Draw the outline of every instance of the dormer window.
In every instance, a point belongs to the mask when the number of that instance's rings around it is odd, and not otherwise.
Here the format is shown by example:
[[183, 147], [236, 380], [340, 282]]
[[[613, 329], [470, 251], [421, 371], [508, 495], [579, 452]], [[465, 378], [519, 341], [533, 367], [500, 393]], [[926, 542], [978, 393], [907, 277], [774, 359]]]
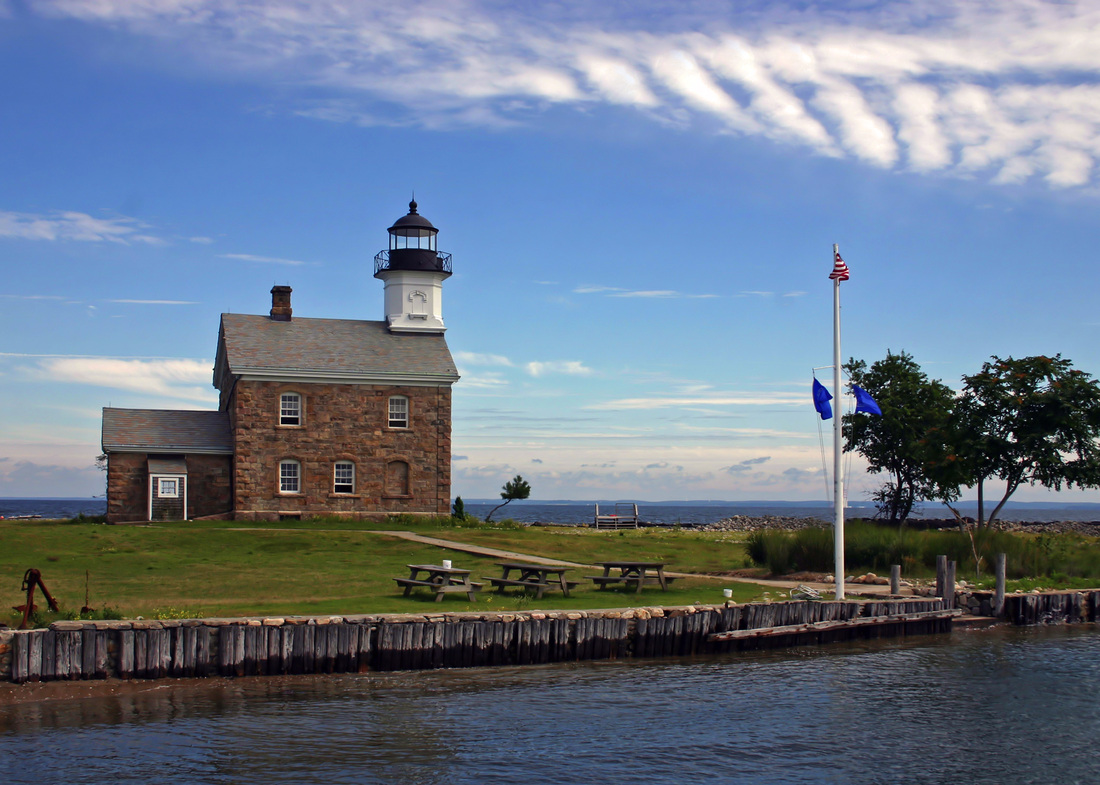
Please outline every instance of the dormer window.
[[409, 401], [407, 397], [403, 396], [393, 396], [389, 398], [389, 411], [388, 424], [390, 428], [409, 428]]
[[291, 392], [292, 393], [283, 393], [280, 397], [280, 415], [279, 424], [283, 426], [300, 426], [302, 423], [302, 398], [300, 394]]

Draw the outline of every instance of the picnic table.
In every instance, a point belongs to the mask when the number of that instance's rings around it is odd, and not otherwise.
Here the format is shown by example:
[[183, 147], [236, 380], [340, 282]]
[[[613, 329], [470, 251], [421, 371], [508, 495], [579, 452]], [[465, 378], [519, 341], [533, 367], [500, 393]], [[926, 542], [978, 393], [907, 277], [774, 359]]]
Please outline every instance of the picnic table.
[[536, 588], [536, 599], [541, 599], [545, 590], [552, 588], [560, 588], [565, 596], [569, 597], [569, 589], [577, 585], [576, 582], [566, 581], [564, 574], [570, 568], [564, 567], [512, 562], [502, 562], [497, 564], [502, 568], [503, 574], [501, 578], [486, 577], [496, 588], [499, 594], [506, 587]]
[[[659, 584], [662, 590], [667, 591], [668, 584], [676, 579], [664, 576], [664, 563], [652, 562], [640, 562], [614, 561], [598, 563], [603, 567], [603, 576], [586, 576], [597, 584], [598, 589], [603, 590], [609, 585], [619, 583], [632, 584], [636, 585], [636, 591], [640, 593], [644, 585]], [[612, 574], [616, 569], [618, 574]]]
[[422, 587], [432, 589], [435, 593], [435, 601], [440, 602], [445, 594], [458, 592], [467, 594], [468, 599], [472, 602], [476, 600], [476, 593], [484, 584], [470, 581], [471, 571], [437, 565], [429, 565], [409, 564], [410, 574], [408, 578], [394, 578], [395, 582], [404, 588], [404, 596], [409, 596], [413, 588]]

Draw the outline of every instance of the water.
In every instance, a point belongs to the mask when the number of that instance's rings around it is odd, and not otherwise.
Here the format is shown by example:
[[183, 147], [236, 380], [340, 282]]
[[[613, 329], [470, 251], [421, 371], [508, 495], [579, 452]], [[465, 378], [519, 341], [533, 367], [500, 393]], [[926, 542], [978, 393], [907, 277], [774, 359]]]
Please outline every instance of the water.
[[596, 663], [508, 669], [155, 683], [154, 688], [93, 698], [0, 706], [0, 765], [10, 783], [442, 783], [785, 783], [1062, 784], [1100, 782], [1100, 758], [1092, 750], [1100, 725], [1100, 633], [1089, 627], [961, 631], [946, 635], [700, 659]]
[[[825, 503], [710, 502], [654, 503], [640, 502], [639, 508], [640, 519], [645, 522], [667, 525], [689, 525], [713, 523], [735, 515], [758, 517], [815, 517], [826, 523], [833, 519], [832, 507]], [[0, 518], [19, 516], [38, 515], [45, 519], [68, 519], [82, 513], [87, 516], [104, 515], [107, 503], [101, 498], [68, 498], [42, 499], [0, 498]], [[594, 511], [594, 502], [547, 502], [517, 501], [509, 504], [495, 513], [494, 519], [510, 518], [525, 523], [545, 522], [563, 524], [592, 523]], [[1000, 517], [1004, 520], [1035, 521], [1057, 521], [1061, 520], [1092, 521], [1100, 520], [1100, 504], [1082, 504], [1060, 505], [1043, 503], [1008, 505]], [[498, 503], [466, 502], [466, 512], [483, 519]], [[951, 518], [951, 512], [939, 505], [927, 504], [922, 512], [925, 518]], [[864, 503], [857, 503], [846, 511], [848, 517], [872, 517], [875, 508]], [[601, 509], [612, 512], [615, 504], [601, 502]], [[973, 515], [972, 505], [963, 505], [963, 513]]]
[[[832, 522], [834, 513], [831, 505], [824, 503], [712, 502], [654, 503], [638, 502], [639, 518], [645, 522], [667, 525], [688, 525], [712, 523], [737, 515], [755, 517], [813, 517], [825, 522]], [[509, 518], [526, 523], [543, 522], [565, 524], [592, 523], [595, 503], [519, 501], [511, 503], [494, 513], [494, 520]], [[1007, 505], [998, 518], [1010, 521], [1100, 521], [1100, 504], [1063, 505], [1022, 503], [1018, 505]], [[918, 517], [952, 519], [952, 513], [941, 505], [926, 504]], [[465, 511], [483, 519], [498, 503], [465, 502]], [[872, 517], [875, 513], [873, 505], [858, 503], [846, 510], [846, 518]], [[976, 505], [963, 505], [961, 511], [965, 515], [975, 515]], [[614, 512], [614, 504], [600, 502], [601, 512]]]
[[66, 519], [75, 517], [82, 513], [87, 516], [103, 515], [106, 511], [106, 500], [102, 498], [0, 498], [0, 518], [37, 515], [45, 519]]

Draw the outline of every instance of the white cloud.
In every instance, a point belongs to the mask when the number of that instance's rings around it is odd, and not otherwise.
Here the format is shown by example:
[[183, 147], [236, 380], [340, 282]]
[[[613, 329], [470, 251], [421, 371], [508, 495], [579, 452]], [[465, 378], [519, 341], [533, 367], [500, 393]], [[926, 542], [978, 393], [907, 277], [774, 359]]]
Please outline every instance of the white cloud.
[[162, 300], [143, 299], [111, 299], [105, 301], [110, 303], [129, 304], [167, 305], [195, 305], [200, 303], [196, 301]]
[[184, 359], [130, 359], [95, 357], [43, 357], [27, 373], [34, 378], [52, 382], [90, 385], [134, 392], [154, 397], [207, 403], [217, 399], [211, 387], [212, 361]]
[[695, 406], [741, 406], [798, 405], [807, 403], [806, 395], [795, 393], [775, 393], [766, 395], [726, 395], [716, 394], [708, 396], [679, 396], [636, 398], [628, 398], [592, 404], [584, 408], [599, 410], [612, 409], [649, 410]]
[[584, 376], [592, 374], [592, 370], [584, 366], [582, 361], [534, 361], [526, 363], [524, 368], [529, 375], [536, 377], [551, 374], [580, 375]]
[[618, 287], [600, 286], [580, 286], [573, 289], [574, 294], [602, 294], [609, 297], [624, 298], [641, 298], [664, 299], [680, 298], [695, 299], [710, 299], [719, 296], [714, 294], [688, 294], [672, 290], [631, 290]]
[[[641, 120], [687, 127], [699, 120], [717, 132], [759, 136], [805, 147], [818, 155], [846, 156], [870, 166], [969, 176], [980, 173], [1005, 184], [1040, 177], [1055, 188], [1080, 187], [1095, 182], [1100, 143], [1100, 46], [1100, 6], [1091, 0], [1004, 0], [978, 3], [920, 0], [854, 4], [840, 12], [824, 3], [711, 4], [704, 15], [697, 4], [646, 1], [602, 6], [573, 2], [544, 5], [429, 0], [420, 4], [344, 3], [333, 0], [268, 0], [262, 4], [215, 0], [38, 0], [33, 12], [117, 27], [163, 42], [165, 51], [183, 51], [206, 70], [219, 68], [300, 87], [294, 112], [331, 121], [444, 127], [532, 122], [545, 105], [570, 104], [586, 110], [601, 104], [638, 112]], [[83, 214], [27, 216], [0, 213], [0, 236], [151, 242], [126, 219], [97, 220]], [[240, 255], [232, 257], [286, 264], [290, 261]]]
[[41, 241], [64, 241], [162, 244], [163, 240], [157, 237], [139, 232], [148, 226], [134, 218], [119, 216], [108, 218], [95, 218], [85, 213], [70, 211], [58, 211], [47, 215], [0, 211], [0, 238], [6, 238]]
[[259, 263], [263, 263], [294, 266], [299, 266], [307, 264], [306, 262], [297, 260], [248, 254], [228, 253], [230, 254], [220, 254], [219, 258], [238, 260]]
[[497, 366], [512, 367], [513, 363], [506, 357], [501, 355], [469, 352], [465, 351], [458, 351], [453, 354], [456, 362], [462, 365], [477, 366]]

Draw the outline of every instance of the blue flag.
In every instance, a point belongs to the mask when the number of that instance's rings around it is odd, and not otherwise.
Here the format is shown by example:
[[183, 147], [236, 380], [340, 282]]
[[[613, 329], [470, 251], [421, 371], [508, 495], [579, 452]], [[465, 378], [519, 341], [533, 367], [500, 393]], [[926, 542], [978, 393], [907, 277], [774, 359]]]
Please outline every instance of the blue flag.
[[813, 396], [814, 406], [816, 410], [820, 415], [822, 420], [826, 420], [832, 418], [832, 409], [829, 401], [833, 398], [828, 391], [815, 377], [813, 383]]
[[855, 413], [863, 412], [882, 416], [881, 409], [872, 397], [863, 389], [857, 385], [852, 384], [852, 388], [856, 401]]

